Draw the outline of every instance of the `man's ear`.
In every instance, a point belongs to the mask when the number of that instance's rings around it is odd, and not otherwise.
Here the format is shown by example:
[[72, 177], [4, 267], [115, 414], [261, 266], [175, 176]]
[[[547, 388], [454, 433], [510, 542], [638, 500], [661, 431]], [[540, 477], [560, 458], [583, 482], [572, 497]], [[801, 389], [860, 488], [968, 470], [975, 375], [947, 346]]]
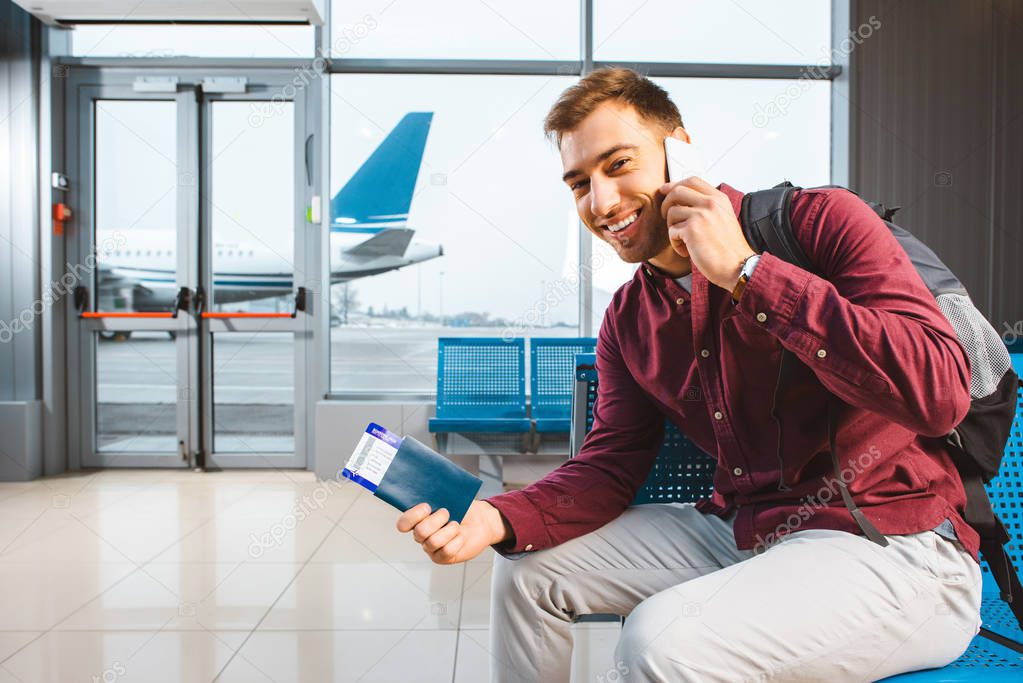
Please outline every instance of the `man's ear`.
[[678, 126], [671, 132], [670, 137], [673, 137], [682, 140], [687, 143], [691, 144], [692, 142], [690, 137], [687, 131], [682, 126]]

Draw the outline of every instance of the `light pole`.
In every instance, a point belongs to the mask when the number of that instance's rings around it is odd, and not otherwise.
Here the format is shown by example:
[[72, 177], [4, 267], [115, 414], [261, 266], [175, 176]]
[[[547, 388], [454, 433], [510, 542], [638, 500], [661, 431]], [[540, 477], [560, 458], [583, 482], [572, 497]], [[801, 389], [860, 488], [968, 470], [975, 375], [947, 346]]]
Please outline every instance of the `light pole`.
[[440, 323], [443, 328], [444, 325], [444, 317], [443, 294], [443, 283], [444, 271], [439, 271], [439, 293]]
[[545, 307], [546, 283], [545, 279], [541, 279], [541, 296], [538, 304], [539, 314], [539, 325], [542, 329], [545, 325], [544, 324], [545, 313], [544, 315]]

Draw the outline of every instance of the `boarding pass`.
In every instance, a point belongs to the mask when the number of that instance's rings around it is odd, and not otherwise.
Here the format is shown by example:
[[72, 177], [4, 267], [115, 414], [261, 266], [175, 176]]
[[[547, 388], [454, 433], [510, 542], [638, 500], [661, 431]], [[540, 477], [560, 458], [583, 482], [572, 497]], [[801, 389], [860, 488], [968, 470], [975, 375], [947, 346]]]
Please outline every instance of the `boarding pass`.
[[342, 471], [343, 476], [358, 483], [371, 491], [376, 491], [393, 460], [402, 440], [398, 435], [375, 423], [369, 423], [356, 448]]

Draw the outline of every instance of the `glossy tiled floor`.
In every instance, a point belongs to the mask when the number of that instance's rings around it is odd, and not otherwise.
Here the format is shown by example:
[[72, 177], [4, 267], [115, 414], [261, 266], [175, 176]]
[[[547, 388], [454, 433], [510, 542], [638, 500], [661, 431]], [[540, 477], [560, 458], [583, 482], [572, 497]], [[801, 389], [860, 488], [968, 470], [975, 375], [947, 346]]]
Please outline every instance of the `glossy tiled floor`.
[[[117, 470], [52, 478], [24, 484], [0, 484], [0, 683], [53, 681], [156, 682], [458, 681], [483, 682], [489, 677], [488, 632], [491, 552], [465, 565], [434, 566], [410, 538], [394, 530], [397, 512], [351, 483], [317, 482], [306, 472], [203, 473]], [[618, 630], [615, 625], [591, 624], [575, 650], [575, 680], [596, 680], [590, 671], [607, 671]]]

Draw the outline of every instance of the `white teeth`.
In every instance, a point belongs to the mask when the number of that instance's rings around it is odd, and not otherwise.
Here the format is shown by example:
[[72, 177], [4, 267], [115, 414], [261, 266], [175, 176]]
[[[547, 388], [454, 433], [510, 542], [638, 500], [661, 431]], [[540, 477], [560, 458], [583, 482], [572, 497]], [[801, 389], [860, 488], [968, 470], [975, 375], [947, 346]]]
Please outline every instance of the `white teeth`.
[[617, 232], [623, 229], [633, 223], [636, 219], [638, 215], [638, 211], [630, 216], [618, 223], [611, 225], [607, 226], [609, 230], [613, 232]]

